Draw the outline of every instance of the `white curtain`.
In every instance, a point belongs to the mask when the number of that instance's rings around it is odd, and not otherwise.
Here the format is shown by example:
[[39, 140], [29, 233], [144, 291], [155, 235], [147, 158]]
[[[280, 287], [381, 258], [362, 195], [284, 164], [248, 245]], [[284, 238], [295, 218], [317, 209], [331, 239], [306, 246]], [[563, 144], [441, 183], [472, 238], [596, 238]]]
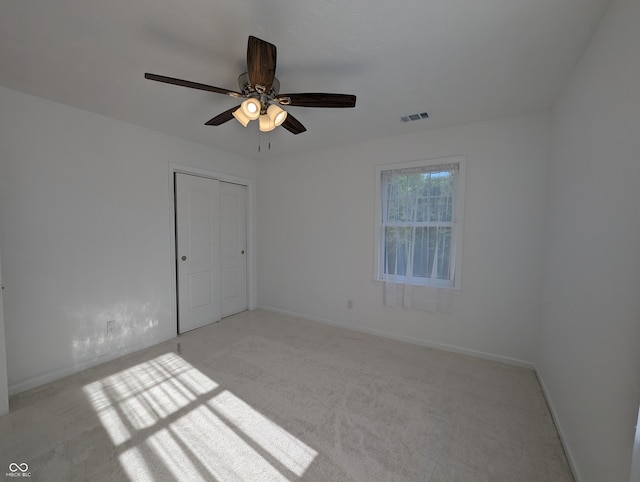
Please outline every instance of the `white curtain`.
[[455, 195], [458, 164], [383, 171], [382, 176], [382, 213], [381, 234], [384, 263], [384, 299], [386, 305], [400, 305], [408, 309], [446, 313], [452, 312], [455, 258]]

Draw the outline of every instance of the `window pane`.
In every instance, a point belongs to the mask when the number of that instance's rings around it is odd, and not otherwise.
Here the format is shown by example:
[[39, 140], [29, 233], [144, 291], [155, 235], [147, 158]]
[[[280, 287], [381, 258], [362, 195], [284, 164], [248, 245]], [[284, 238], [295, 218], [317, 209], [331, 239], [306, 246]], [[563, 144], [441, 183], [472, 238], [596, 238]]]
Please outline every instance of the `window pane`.
[[406, 276], [407, 262], [408, 264], [411, 242], [411, 235], [412, 228], [408, 227], [386, 227], [385, 232], [385, 274]]
[[415, 235], [415, 243], [413, 251], [413, 273], [414, 277], [431, 278], [434, 264], [437, 258], [437, 269], [435, 274], [439, 280], [450, 280], [450, 263], [451, 241], [452, 227], [417, 227]]
[[452, 243], [454, 224], [454, 189], [457, 185], [456, 179], [459, 172], [458, 164], [442, 164], [421, 166], [382, 171], [381, 177], [383, 192], [382, 199], [383, 205], [381, 221], [384, 227], [383, 253], [382, 260], [384, 267], [381, 271], [385, 274], [418, 278], [417, 282], [430, 280], [451, 281], [454, 269], [452, 262]]
[[387, 176], [386, 217], [385, 222], [451, 222], [452, 218], [453, 196], [453, 173], [449, 171], [417, 173], [405, 173], [391, 174]]
[[430, 222], [430, 206], [428, 197], [419, 196], [417, 200], [416, 222]]
[[389, 178], [387, 185], [387, 222], [413, 222], [415, 218], [417, 184], [419, 180], [419, 175], [396, 175]]
[[430, 173], [431, 188], [430, 193], [430, 221], [446, 222], [450, 222], [452, 213], [451, 211], [452, 203], [452, 184], [453, 178], [450, 172], [437, 172], [435, 173]]
[[436, 236], [435, 236], [437, 228], [418, 227], [420, 228], [416, 228], [415, 239], [415, 244], [413, 254], [414, 258], [413, 275], [417, 277], [428, 278], [433, 264], [433, 253], [435, 252]]
[[[434, 274], [438, 280], [450, 280], [451, 272], [450, 259], [451, 253], [452, 227], [385, 227], [385, 274], [406, 276], [411, 253], [413, 257], [413, 276], [420, 278], [431, 278], [435, 263], [437, 259], [437, 268]], [[415, 240], [412, 240], [412, 232], [415, 228]]]
[[451, 271], [450, 273], [451, 265], [450, 258], [451, 250], [452, 230], [448, 227], [442, 227], [438, 229], [438, 249], [436, 255], [438, 259], [437, 279], [442, 280], [451, 280]]

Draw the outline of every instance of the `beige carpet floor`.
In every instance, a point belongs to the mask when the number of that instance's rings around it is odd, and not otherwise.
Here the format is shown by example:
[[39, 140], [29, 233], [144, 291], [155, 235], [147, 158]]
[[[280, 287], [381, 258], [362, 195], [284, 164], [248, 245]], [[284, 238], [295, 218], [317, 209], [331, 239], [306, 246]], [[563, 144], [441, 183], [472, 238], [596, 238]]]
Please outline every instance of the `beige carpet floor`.
[[32, 480], [55, 481], [80, 480], [178, 480], [263, 481], [280, 480], [337, 481], [573, 481], [562, 447], [534, 373], [526, 370], [261, 311], [242, 313], [156, 346], [11, 398], [11, 413], [0, 418], [0, 472], [17, 473], [27, 466]]

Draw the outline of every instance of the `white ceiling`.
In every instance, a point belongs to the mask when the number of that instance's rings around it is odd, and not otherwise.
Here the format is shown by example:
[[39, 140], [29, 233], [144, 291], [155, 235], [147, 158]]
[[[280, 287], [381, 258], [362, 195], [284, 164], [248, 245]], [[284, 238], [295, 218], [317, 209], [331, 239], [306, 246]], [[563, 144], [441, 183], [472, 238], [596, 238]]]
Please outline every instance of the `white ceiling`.
[[[257, 159], [433, 128], [549, 109], [611, 0], [341, 0], [306, 1], [249, 0], [0, 0], [0, 85]], [[276, 75], [281, 83], [281, 92], [332, 92], [358, 95], [356, 109], [318, 109], [294, 107], [287, 108], [309, 131], [296, 136], [281, 128], [262, 136], [262, 153], [258, 153], [258, 130], [256, 121], [244, 128], [234, 120], [218, 127], [203, 126], [207, 120], [238, 103], [230, 97], [144, 80], [145, 71], [237, 90], [237, 76], [246, 70], [246, 43], [251, 34], [275, 44], [279, 50]], [[400, 116], [429, 110], [433, 118], [405, 124], [399, 121]]]

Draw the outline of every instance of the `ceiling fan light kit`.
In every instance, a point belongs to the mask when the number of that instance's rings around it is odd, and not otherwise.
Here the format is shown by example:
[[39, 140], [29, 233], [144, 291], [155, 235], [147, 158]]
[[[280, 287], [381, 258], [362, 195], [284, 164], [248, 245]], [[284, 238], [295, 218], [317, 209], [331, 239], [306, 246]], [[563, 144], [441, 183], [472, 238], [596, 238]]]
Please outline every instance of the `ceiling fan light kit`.
[[286, 105], [305, 107], [352, 108], [356, 105], [356, 96], [344, 94], [312, 93], [285, 94], [279, 95], [280, 83], [275, 76], [277, 50], [275, 45], [253, 36], [249, 36], [247, 48], [247, 71], [238, 77], [238, 81], [241, 93], [222, 88], [155, 74], [145, 73], [145, 79], [222, 94], [235, 98], [245, 98], [240, 107], [234, 107], [214, 117], [204, 124], [218, 126], [235, 118], [246, 128], [251, 120], [259, 120], [259, 129], [263, 132], [268, 132], [281, 125], [291, 133], [298, 134], [307, 131], [305, 127], [289, 113], [279, 106]]
[[261, 104], [259, 100], [255, 98], [249, 98], [241, 103], [241, 109], [244, 115], [251, 120], [256, 120], [260, 116], [261, 110]]
[[280, 126], [285, 120], [288, 114], [285, 110], [274, 104], [271, 104], [267, 109], [267, 115], [271, 121], [276, 125], [274, 126]]
[[261, 115], [259, 119], [259, 130], [262, 132], [269, 132], [275, 129], [275, 125], [271, 120], [268, 115]]
[[244, 112], [241, 106], [232, 113], [233, 117], [237, 119], [239, 123], [243, 125], [246, 128], [251, 120]]

